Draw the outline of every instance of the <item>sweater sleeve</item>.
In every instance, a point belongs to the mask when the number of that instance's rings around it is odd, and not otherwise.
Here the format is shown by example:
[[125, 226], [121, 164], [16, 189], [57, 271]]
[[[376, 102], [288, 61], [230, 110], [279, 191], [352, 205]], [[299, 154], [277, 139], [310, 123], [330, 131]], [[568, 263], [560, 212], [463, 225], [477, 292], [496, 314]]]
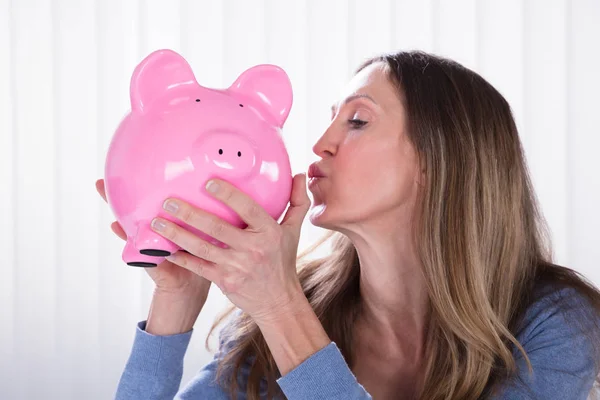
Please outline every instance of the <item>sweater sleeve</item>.
[[[172, 400], [203, 399], [226, 400], [230, 398], [228, 394], [215, 380], [218, 357], [223, 353], [225, 339], [221, 332], [219, 350], [212, 361], [202, 368], [191, 381], [180, 391], [184, 357], [192, 335], [193, 330], [181, 334], [160, 336], [151, 334], [145, 331], [146, 321], [138, 322], [132, 350], [118, 385], [115, 400]], [[243, 366], [242, 375], [247, 372], [247, 366]]]
[[597, 358], [598, 350], [593, 345], [593, 338], [598, 336], [598, 325], [594, 321], [600, 322], [589, 303], [573, 289], [566, 288], [545, 296], [531, 306], [527, 311], [522, 328], [517, 337], [529, 357], [533, 371], [530, 376], [527, 364], [521, 352], [513, 348], [518, 373], [498, 386], [497, 392], [492, 398], [496, 400], [527, 399], [562, 400], [564, 399], [586, 400], [591, 390], [598, 371]]
[[371, 396], [366, 391], [357, 381], [336, 344], [332, 342], [314, 354], [294, 369], [279, 379], [277, 382], [288, 400], [302, 400], [307, 399], [322, 400], [370, 400]]
[[192, 330], [180, 334], [161, 336], [153, 335], [145, 331], [146, 321], [142, 321], [137, 324], [135, 336], [131, 352], [119, 382], [115, 398], [116, 400], [155, 399], [172, 399], [178, 390], [183, 372], [183, 360], [192, 335]]
[[[229, 391], [215, 381], [219, 358], [229, 350], [233, 344], [222, 331], [220, 337], [219, 351], [211, 362], [205, 366], [179, 391], [183, 370], [183, 359], [192, 335], [192, 331], [176, 335], [156, 336], [145, 331], [146, 320], [138, 323], [132, 350], [117, 389], [115, 400], [164, 400], [168, 399], [183, 400], [200, 399], [223, 400], [230, 399]], [[336, 344], [332, 342], [323, 349], [314, 354], [293, 370], [277, 381], [288, 400], [323, 399], [366, 400], [371, 398], [352, 374]], [[244, 399], [251, 364], [254, 359], [249, 359], [242, 367], [238, 376], [238, 398]], [[266, 380], [260, 382], [261, 398], [266, 398]]]

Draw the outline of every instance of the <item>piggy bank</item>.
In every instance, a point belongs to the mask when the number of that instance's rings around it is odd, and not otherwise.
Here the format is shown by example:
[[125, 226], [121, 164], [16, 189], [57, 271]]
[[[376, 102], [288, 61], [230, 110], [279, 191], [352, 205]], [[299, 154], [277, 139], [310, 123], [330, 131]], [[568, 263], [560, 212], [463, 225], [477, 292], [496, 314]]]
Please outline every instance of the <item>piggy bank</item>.
[[227, 181], [251, 197], [277, 221], [290, 200], [292, 180], [290, 161], [281, 134], [281, 129], [289, 114], [292, 102], [292, 90], [290, 81], [285, 71], [275, 65], [263, 64], [247, 69], [227, 88], [219, 89], [204, 87], [197, 82], [190, 66], [182, 56], [171, 50], [158, 50], [147, 56], [135, 69], [130, 82], [131, 109], [120, 122], [110, 142], [105, 163], [105, 187], [107, 200], [113, 213], [127, 235], [127, 241], [121, 257], [130, 266], [153, 267], [162, 261], [164, 257], [180, 249], [177, 245], [154, 232], [150, 226], [152, 219], [158, 216], [174, 222], [213, 244], [228, 247], [215, 239], [171, 216], [163, 210], [162, 203], [169, 197], [179, 198], [213, 214], [233, 225], [243, 229], [247, 226], [234, 211], [208, 194], [205, 189], [206, 182], [212, 178], [219, 178]]

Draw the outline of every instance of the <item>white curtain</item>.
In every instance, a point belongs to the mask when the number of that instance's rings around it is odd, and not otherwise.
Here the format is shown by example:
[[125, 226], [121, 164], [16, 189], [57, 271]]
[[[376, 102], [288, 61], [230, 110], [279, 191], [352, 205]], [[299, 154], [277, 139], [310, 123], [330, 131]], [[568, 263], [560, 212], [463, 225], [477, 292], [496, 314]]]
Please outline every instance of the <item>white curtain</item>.
[[[94, 181], [102, 175], [104, 158], [113, 130], [129, 107], [129, 80], [136, 63], [157, 48], [171, 48], [181, 53], [191, 64], [201, 85], [227, 87], [244, 69], [259, 63], [277, 63], [290, 74], [296, 99], [284, 132], [295, 172], [302, 172], [315, 158], [310, 148], [328, 125], [330, 106], [360, 61], [379, 52], [416, 48], [448, 56], [481, 73], [506, 96], [515, 111], [537, 192], [553, 233], [557, 262], [573, 267], [600, 285], [600, 244], [599, 240], [600, 168], [600, 73], [600, 2], [596, 0], [351, 0], [162, 1], [158, 0], [0, 0], [0, 209], [2, 213], [0, 295], [0, 399], [111, 399], [130, 350], [136, 321], [146, 318], [153, 284], [142, 270], [124, 265], [120, 259], [123, 243], [108, 229], [113, 215], [95, 192]], [[186, 361], [184, 384], [212, 355], [202, 347], [211, 321], [227, 302], [216, 288], [198, 320]], [[323, 232], [306, 223], [303, 232], [302, 249]]]

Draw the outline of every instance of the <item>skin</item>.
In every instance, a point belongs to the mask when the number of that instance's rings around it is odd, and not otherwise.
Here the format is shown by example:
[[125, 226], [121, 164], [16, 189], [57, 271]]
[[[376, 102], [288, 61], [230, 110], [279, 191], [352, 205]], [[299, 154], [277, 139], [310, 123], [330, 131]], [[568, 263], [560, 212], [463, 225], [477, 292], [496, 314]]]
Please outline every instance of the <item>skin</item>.
[[[414, 250], [410, 244], [411, 218], [421, 177], [416, 152], [406, 136], [404, 107], [397, 94], [397, 90], [389, 80], [382, 64], [373, 64], [354, 76], [341, 95], [342, 101], [333, 107], [331, 124], [313, 148], [314, 153], [322, 158], [319, 164], [326, 177], [308, 183], [314, 199], [309, 218], [314, 225], [344, 233], [356, 247], [361, 266], [360, 285], [364, 311], [357, 325], [355, 352], [359, 364], [352, 367], [358, 379], [374, 398], [398, 398], [398, 393], [410, 393], [420, 384], [423, 347], [426, 329], [428, 299], [425, 284]], [[366, 124], [350, 124], [351, 119], [363, 120]], [[369, 96], [355, 98], [355, 94]]]
[[[400, 392], [411, 398], [420, 386], [428, 300], [422, 275], [410, 242], [410, 218], [413, 212], [420, 176], [416, 154], [406, 137], [404, 108], [380, 64], [373, 64], [354, 76], [333, 108], [331, 124], [313, 148], [325, 177], [310, 181], [308, 185], [314, 199], [312, 206], [306, 190], [305, 174], [294, 176], [290, 206], [280, 225], [250, 198], [225, 181], [217, 180], [219, 190], [211, 194], [237, 212], [249, 226], [243, 231], [214, 216], [177, 199], [168, 199], [179, 205], [173, 216], [229, 245], [228, 250], [213, 246], [177, 225], [158, 218], [151, 224], [154, 230], [189, 252], [177, 252], [167, 261], [148, 272], [157, 285], [146, 328], [149, 333], [163, 335], [184, 332], [191, 329], [204, 303], [211, 282], [217, 285], [232, 302], [251, 316], [260, 328], [280, 371], [283, 376], [331, 342], [303, 293], [294, 268], [301, 225], [310, 208], [309, 218], [314, 225], [344, 233], [355, 245], [360, 259], [363, 311], [356, 326], [354, 351], [359, 364], [350, 366], [360, 382], [375, 399], [397, 399]], [[117, 223], [113, 223], [113, 231], [123, 239], [124, 235]], [[103, 195], [103, 181], [97, 181], [98, 191]], [[189, 284], [184, 284], [192, 275], [197, 277]], [[188, 274], [182, 274], [176, 266], [182, 267]]]

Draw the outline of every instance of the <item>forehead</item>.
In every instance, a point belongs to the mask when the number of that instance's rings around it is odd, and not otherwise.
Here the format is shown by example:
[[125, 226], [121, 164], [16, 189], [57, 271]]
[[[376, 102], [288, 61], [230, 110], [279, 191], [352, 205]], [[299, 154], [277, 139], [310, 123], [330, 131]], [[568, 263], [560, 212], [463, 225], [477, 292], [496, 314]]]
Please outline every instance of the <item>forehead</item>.
[[341, 99], [358, 94], [366, 94], [370, 96], [384, 109], [397, 108], [400, 102], [395, 87], [389, 79], [387, 70], [382, 62], [370, 64], [354, 76], [343, 89], [341, 95]]

